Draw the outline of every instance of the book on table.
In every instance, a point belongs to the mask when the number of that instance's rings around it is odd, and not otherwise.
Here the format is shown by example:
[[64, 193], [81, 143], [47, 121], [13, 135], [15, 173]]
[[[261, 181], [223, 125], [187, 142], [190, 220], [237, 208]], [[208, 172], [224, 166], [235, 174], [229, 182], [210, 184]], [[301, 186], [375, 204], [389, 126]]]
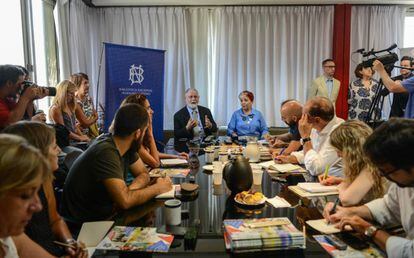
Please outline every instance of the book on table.
[[245, 219], [223, 220], [224, 230], [224, 235], [226, 243], [226, 248], [231, 250], [233, 252], [245, 252], [271, 250], [288, 249], [301, 249], [305, 248], [305, 235], [295, 227], [288, 218], [282, 217], [280, 218]]
[[146, 227], [134, 227], [116, 226], [111, 230], [99, 244], [96, 249], [101, 250], [129, 251], [154, 252], [168, 252], [170, 246], [173, 241], [174, 237], [173, 235], [165, 234], [161, 234], [156, 232], [156, 228]]

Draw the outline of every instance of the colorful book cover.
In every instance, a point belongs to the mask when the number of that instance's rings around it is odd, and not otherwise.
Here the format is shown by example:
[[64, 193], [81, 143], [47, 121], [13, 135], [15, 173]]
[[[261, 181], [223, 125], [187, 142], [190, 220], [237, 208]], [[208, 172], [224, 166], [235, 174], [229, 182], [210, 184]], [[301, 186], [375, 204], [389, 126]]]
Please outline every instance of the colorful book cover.
[[224, 220], [223, 222], [225, 230], [225, 240], [228, 239], [232, 250], [251, 249], [267, 249], [290, 248], [305, 248], [305, 238], [302, 232], [297, 229], [290, 221], [288, 218], [263, 218], [261, 219], [231, 220]]
[[345, 250], [339, 250], [334, 246], [327, 241], [325, 237], [325, 235], [313, 235], [313, 238], [333, 257], [338, 258], [343, 257], [364, 258], [384, 258], [385, 256], [377, 249], [371, 246], [365, 249], [361, 250], [356, 250], [348, 246], [349, 247]]
[[168, 177], [175, 178], [186, 178], [188, 174], [190, 171], [190, 169], [172, 169], [154, 168], [156, 169], [152, 169], [149, 173], [150, 177], [160, 177], [163, 175], [170, 176]]
[[131, 251], [154, 252], [168, 252], [170, 246], [173, 241], [174, 237], [173, 235], [164, 234], [160, 234], [156, 232], [156, 228], [142, 227], [133, 227], [115, 226], [98, 245], [97, 249], [113, 250], [124, 251]]

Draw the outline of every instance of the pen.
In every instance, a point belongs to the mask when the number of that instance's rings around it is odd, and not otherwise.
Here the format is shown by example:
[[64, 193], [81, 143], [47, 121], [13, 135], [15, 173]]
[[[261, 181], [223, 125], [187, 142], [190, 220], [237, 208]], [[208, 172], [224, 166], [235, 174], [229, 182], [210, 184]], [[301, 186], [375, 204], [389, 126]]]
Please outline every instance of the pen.
[[[336, 209], [337, 206], [340, 200], [339, 201], [339, 197], [338, 197], [335, 202], [333, 207], [332, 208], [329, 213], [330, 215], [335, 213]], [[328, 224], [329, 226], [330, 222], [329, 220], [327, 224]]]
[[[70, 248], [74, 249], [78, 249], [77, 248], [75, 245], [62, 242], [58, 241], [53, 241], [55, 244]], [[86, 248], [81, 249], [84, 251], [85, 251], [88, 249]]]
[[282, 148], [279, 154], [280, 155], [282, 155], [284, 152], [286, 148], [287, 147], [283, 148]]
[[326, 180], [327, 177], [329, 172], [329, 165], [326, 165], [324, 175], [323, 180]]

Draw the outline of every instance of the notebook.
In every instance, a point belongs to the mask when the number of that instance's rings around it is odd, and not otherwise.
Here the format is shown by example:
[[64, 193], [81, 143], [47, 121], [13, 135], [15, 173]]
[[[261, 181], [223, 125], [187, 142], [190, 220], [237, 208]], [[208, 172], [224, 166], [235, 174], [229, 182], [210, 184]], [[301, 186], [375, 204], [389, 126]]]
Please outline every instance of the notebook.
[[160, 162], [161, 162], [161, 166], [164, 167], [179, 166], [183, 166], [188, 164], [188, 161], [184, 159], [161, 159]]
[[180, 185], [173, 185], [172, 189], [170, 191], [160, 194], [155, 197], [157, 199], [173, 199], [175, 196], [175, 191], [180, 189]]
[[105, 236], [113, 225], [114, 221], [98, 221], [94, 222], [89, 222], [83, 223], [79, 234], [77, 240], [84, 243], [88, 251], [88, 257], [92, 257], [95, 251], [96, 247]]
[[337, 190], [329, 192], [316, 192], [312, 193], [305, 190], [296, 185], [297, 186], [288, 186], [288, 189], [295, 193], [296, 194], [301, 197], [316, 197], [333, 195], [337, 195], [339, 194]]
[[337, 191], [337, 186], [329, 186], [323, 185], [317, 182], [302, 182], [297, 184], [297, 186], [308, 192], [314, 193], [318, 193], [331, 192]]
[[[341, 230], [335, 227], [337, 225], [335, 224], [330, 224], [328, 225], [327, 221], [324, 219], [320, 219], [316, 220], [310, 220], [306, 221], [307, 224], [314, 229], [324, 234], [330, 234], [339, 233]], [[351, 231], [352, 229], [348, 224], [345, 228], [345, 231]]]
[[301, 167], [300, 166], [288, 163], [286, 164], [280, 164], [276, 163], [272, 160], [270, 161], [259, 163], [260, 166], [264, 168], [274, 170], [281, 173], [294, 172], [306, 172], [306, 170]]

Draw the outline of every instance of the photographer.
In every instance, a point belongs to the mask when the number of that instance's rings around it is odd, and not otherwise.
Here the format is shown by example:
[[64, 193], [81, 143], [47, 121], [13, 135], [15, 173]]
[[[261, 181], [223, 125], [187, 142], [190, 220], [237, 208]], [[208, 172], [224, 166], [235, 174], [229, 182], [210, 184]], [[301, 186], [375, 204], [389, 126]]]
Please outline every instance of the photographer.
[[44, 97], [48, 95], [48, 91], [46, 89], [33, 86], [29, 86], [23, 93], [16, 103], [17, 96], [21, 89], [24, 83], [25, 73], [19, 68], [13, 65], [0, 65], [0, 129], [1, 129], [8, 125], [18, 121], [22, 120], [28, 105], [35, 99], [39, 99]]
[[404, 117], [409, 118], [414, 118], [414, 101], [413, 97], [414, 89], [414, 76], [406, 80], [402, 81], [396, 80], [398, 81], [393, 81], [390, 77], [385, 69], [383, 64], [378, 60], [373, 61], [373, 69], [378, 72], [385, 86], [390, 92], [399, 93], [408, 93], [408, 99], [405, 111]]

